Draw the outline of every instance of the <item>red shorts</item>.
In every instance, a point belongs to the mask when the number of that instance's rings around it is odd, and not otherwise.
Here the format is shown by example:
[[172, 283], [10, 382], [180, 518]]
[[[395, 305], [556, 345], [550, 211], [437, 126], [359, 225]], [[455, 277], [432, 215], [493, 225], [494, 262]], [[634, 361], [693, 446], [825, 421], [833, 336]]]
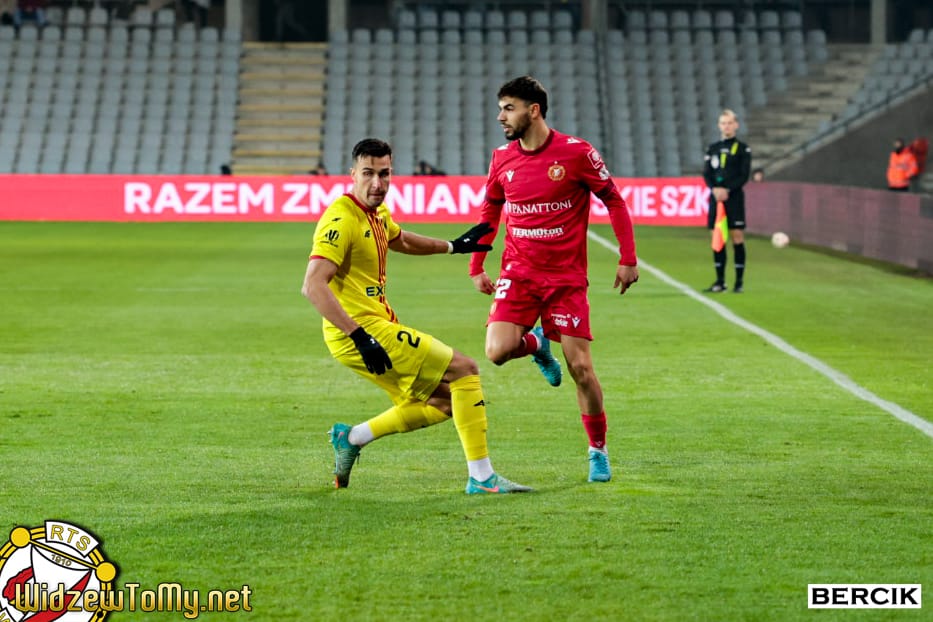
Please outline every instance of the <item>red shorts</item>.
[[559, 335], [583, 338], [592, 341], [590, 329], [590, 312], [586, 285], [548, 285], [535, 280], [516, 279], [501, 277], [497, 280], [488, 322], [501, 321], [532, 328], [540, 317], [545, 336], [559, 342]]

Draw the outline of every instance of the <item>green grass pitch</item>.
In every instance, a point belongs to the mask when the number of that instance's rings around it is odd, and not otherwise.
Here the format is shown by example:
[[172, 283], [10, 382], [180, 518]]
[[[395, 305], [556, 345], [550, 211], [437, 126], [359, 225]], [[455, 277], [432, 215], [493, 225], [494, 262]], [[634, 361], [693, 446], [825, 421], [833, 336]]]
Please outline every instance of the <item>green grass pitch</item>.
[[[605, 391], [615, 480], [607, 485], [586, 484], [586, 445], [571, 381], [552, 390], [527, 359], [496, 368], [483, 358], [484, 322], [490, 299], [473, 291], [464, 257], [390, 257], [388, 295], [402, 321], [425, 330], [479, 361], [487, 399], [491, 456], [497, 471], [537, 489], [534, 494], [476, 498], [463, 495], [466, 468], [452, 423], [380, 440], [364, 450], [348, 490], [333, 490], [327, 430], [334, 421], [357, 423], [388, 407], [383, 394], [331, 360], [322, 344], [319, 315], [299, 293], [314, 224], [104, 224], [0, 223], [0, 545], [16, 525], [35, 527], [52, 518], [75, 522], [101, 537], [105, 556], [119, 566], [118, 584], [177, 582], [192, 590], [252, 588], [251, 612], [202, 614], [205, 620], [581, 620], [681, 621], [928, 620], [930, 610], [853, 612], [806, 610], [807, 583], [922, 583], [933, 599], [933, 438], [882, 411], [648, 273], [621, 299], [611, 288], [616, 257], [596, 243], [589, 249], [595, 361]], [[876, 265], [799, 248], [774, 249], [766, 239], [749, 239], [746, 294], [722, 294], [714, 300], [840, 372], [869, 391], [932, 421], [933, 282]], [[636, 231], [641, 259], [698, 290], [713, 281], [707, 231], [641, 227]], [[182, 620], [181, 613], [112, 614], [114, 620]], [[448, 238], [464, 227], [413, 225], [415, 231]], [[611, 240], [609, 227], [592, 229]]]

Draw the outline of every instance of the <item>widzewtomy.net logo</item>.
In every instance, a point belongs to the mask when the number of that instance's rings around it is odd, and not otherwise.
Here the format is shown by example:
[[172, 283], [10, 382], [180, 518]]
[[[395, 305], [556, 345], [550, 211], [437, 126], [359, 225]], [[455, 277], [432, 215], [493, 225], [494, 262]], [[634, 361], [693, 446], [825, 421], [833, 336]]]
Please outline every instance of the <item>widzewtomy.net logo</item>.
[[115, 586], [117, 566], [105, 559], [98, 539], [84, 528], [63, 521], [47, 520], [43, 526], [31, 528], [19, 526], [13, 529], [7, 542], [0, 549], [0, 622], [98, 622], [114, 611], [143, 612], [179, 612], [187, 619], [195, 619], [203, 612], [225, 612], [252, 611], [249, 585], [244, 585], [240, 590], [212, 590], [203, 595], [200, 591], [184, 589], [179, 583], [160, 583], [153, 589], [144, 589], [137, 583], [126, 583], [121, 589]]

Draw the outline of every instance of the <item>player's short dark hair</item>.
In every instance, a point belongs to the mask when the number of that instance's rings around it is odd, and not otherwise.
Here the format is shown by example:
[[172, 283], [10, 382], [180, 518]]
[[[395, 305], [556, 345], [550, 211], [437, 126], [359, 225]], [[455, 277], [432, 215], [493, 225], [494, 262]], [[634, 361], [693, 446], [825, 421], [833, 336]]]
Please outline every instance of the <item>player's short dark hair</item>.
[[362, 157], [371, 157], [378, 158], [388, 156], [392, 157], [392, 149], [390, 144], [380, 139], [374, 138], [365, 138], [357, 143], [352, 150], [352, 159], [355, 162]]
[[548, 106], [548, 93], [541, 83], [536, 79], [530, 76], [524, 76], [514, 79], [502, 85], [498, 91], [497, 98], [501, 100], [504, 97], [510, 97], [523, 100], [528, 104], [538, 104], [540, 109], [541, 117], [546, 118]]

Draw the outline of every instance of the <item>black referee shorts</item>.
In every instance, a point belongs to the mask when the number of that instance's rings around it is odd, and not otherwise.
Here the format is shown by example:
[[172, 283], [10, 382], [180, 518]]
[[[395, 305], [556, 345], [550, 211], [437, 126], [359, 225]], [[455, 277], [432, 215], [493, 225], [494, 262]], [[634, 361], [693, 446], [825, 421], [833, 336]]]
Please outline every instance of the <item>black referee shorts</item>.
[[[730, 198], [724, 203], [729, 230], [736, 229], [743, 230], [746, 228], [744, 194], [743, 190], [738, 190], [730, 192]], [[711, 193], [707, 222], [708, 229], [713, 229], [715, 225], [717, 202]]]

